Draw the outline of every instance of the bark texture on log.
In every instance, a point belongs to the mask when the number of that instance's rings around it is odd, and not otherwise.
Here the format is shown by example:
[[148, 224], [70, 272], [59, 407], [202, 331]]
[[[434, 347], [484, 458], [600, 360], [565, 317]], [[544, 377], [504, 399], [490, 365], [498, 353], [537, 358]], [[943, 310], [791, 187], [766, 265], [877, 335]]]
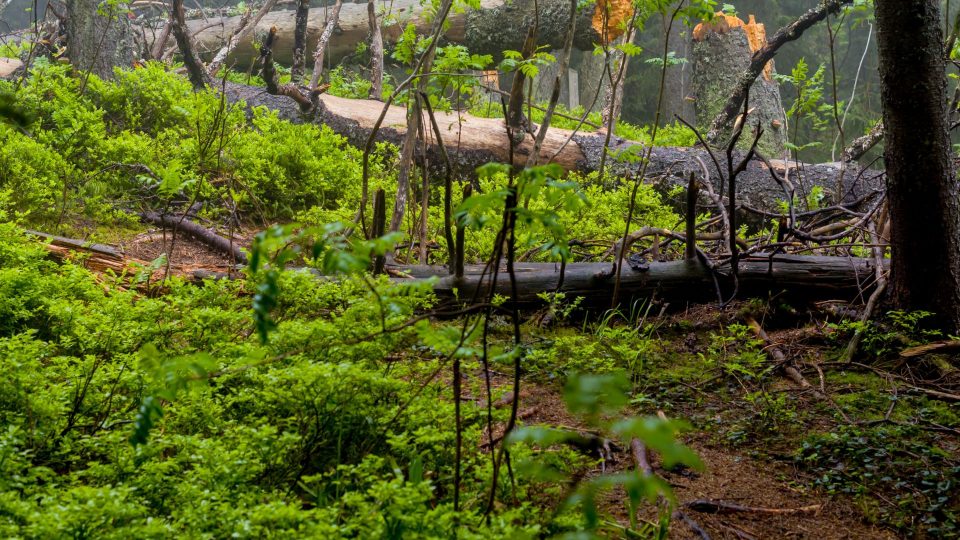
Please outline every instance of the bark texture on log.
[[[705, 133], [737, 87], [738, 77], [750, 66], [752, 54], [766, 43], [763, 25], [755, 23], [752, 15], [746, 24], [737, 17], [718, 14], [712, 23], [703, 23], [694, 30], [694, 74], [693, 83], [695, 88], [697, 125], [701, 131]], [[786, 140], [786, 122], [778, 85], [773, 78], [773, 66], [770, 60], [763, 69], [763, 75], [754, 81], [749, 92], [749, 109], [753, 111], [746, 117], [747, 127], [739, 145], [745, 147], [751, 144], [753, 138], [750, 134], [758, 123], [764, 131], [757, 149], [766, 156], [783, 157]], [[733, 130], [730, 124], [720, 131], [716, 140], [720, 145], [728, 140]]]
[[[383, 107], [383, 103], [371, 100], [353, 100], [325, 94], [320, 96], [321, 106], [311, 114], [304, 114], [295, 102], [285, 97], [269, 95], [264, 89], [229, 83], [225, 87], [230, 102], [244, 101], [248, 107], [264, 106], [278, 113], [280, 117], [296, 123], [324, 123], [356, 146], [363, 147]], [[502, 119], [490, 119], [437, 111], [436, 118], [447, 146], [454, 171], [460, 177], [472, 176], [476, 168], [491, 161], [506, 162], [510, 159], [507, 133]], [[839, 196], [835, 193], [841, 169], [838, 163], [791, 166], [790, 179], [797, 187], [797, 198], [803, 198], [815, 186], [820, 186], [827, 196], [827, 202], [853, 202], [883, 186], [882, 174], [876, 171], [861, 172], [849, 166], [843, 170], [844, 193]], [[706, 151], [701, 148], [655, 147], [652, 152], [647, 178], [665, 192], [677, 185], [687, 187], [691, 172], [701, 181], [706, 180], [701, 163], [705, 164], [712, 182], [717, 183], [720, 176]], [[565, 144], [572, 133], [568, 130], [550, 127], [544, 138], [541, 164], [556, 153], [554, 161], [568, 171], [591, 172], [598, 169], [604, 142], [603, 134], [576, 133], [569, 144]], [[779, 211], [783, 193], [762, 161], [753, 159], [738, 179], [738, 202], [769, 211]], [[391, 106], [378, 133], [378, 140], [400, 145], [406, 130], [406, 109]], [[528, 135], [515, 147], [514, 164], [523, 166], [533, 149], [533, 138]], [[637, 165], [608, 159], [607, 170], [616, 175], [636, 174]], [[611, 155], [615, 156], [640, 144], [614, 136], [611, 140]], [[436, 146], [428, 146], [429, 163], [439, 166], [446, 161]], [[772, 165], [782, 171], [786, 164], [773, 160]], [[743, 156], [735, 151], [734, 158], [738, 162]], [[443, 171], [436, 170], [434, 176], [439, 178]]]
[[888, 197], [891, 220], [892, 290], [894, 302], [901, 309], [932, 311], [939, 315], [941, 323], [955, 330], [960, 329], [960, 186], [953, 167], [949, 134], [943, 37], [939, 28], [940, 2], [936, 0], [905, 2], [883, 0], [876, 2], [876, 11], [884, 133], [886, 141], [884, 156], [888, 172]]
[[[539, 13], [540, 23], [538, 44], [562, 48], [569, 14], [569, 2], [562, 0], [482, 0], [481, 9], [449, 14], [449, 26], [444, 36], [447, 41], [466, 45], [472, 53], [499, 55], [506, 49], [520, 50], [527, 28], [533, 24], [535, 13]], [[338, 28], [324, 53], [334, 63], [355, 52], [357, 44], [365, 42], [369, 34], [366, 4], [345, 3], [340, 14]], [[406, 23], [414, 23], [419, 34], [429, 34], [433, 22], [426, 16], [419, 0], [395, 0], [392, 4], [392, 23], [382, 25], [383, 40], [389, 44], [397, 41]], [[223, 17], [219, 24], [206, 28], [211, 23], [201, 20], [190, 21], [189, 26], [201, 54], [214, 52], [237, 30], [241, 17]], [[597, 8], [587, 8], [580, 13], [574, 44], [578, 49], [592, 51], [594, 43], [600, 42], [602, 27], [596, 17]], [[296, 23], [294, 10], [283, 10], [266, 14], [256, 27], [256, 33], [264, 34], [273, 26], [278, 27], [278, 38], [284, 43], [293, 44]], [[307, 55], [312, 55], [325, 25], [325, 10], [321, 8], [310, 9], [307, 25]], [[238, 44], [230, 58], [239, 65], [247, 65], [256, 55], [251, 34]], [[619, 36], [620, 9], [614, 9], [607, 34], [611, 40]], [[275, 61], [288, 64], [292, 62], [291, 46], [275, 51]], [[621, 0], [615, 0], [614, 7], [630, 4]]]
[[[829, 257], [776, 255], [771, 266], [770, 257], [753, 257], [740, 260], [739, 277], [740, 294], [745, 297], [782, 293], [800, 300], [825, 299], [855, 300], [861, 294], [862, 278], [873, 274], [873, 260]], [[697, 261], [650, 263], [645, 269], [624, 268], [621, 275], [620, 298], [624, 305], [638, 298], [647, 298], [655, 294], [657, 298], [666, 301], [710, 302], [716, 300], [716, 286], [710, 271]], [[583, 296], [591, 307], [608, 308], [614, 280], [611, 263], [572, 263], [567, 265], [559, 291], [570, 297]], [[559, 263], [516, 263], [518, 302], [526, 305], [542, 303], [539, 293], [556, 291], [561, 274]], [[479, 285], [488, 291], [490, 274], [479, 284], [483, 266], [467, 266], [462, 280], [452, 276], [442, 277], [434, 286], [434, 290], [440, 297], [453, 298], [456, 290], [459, 298], [471, 298]], [[448, 274], [446, 268], [427, 266], [400, 267], [416, 279]], [[495, 292], [510, 297], [510, 283], [502, 271]], [[726, 294], [733, 288], [727, 268], [717, 280]]]
[[[862, 277], [874, 274], [873, 259], [777, 255], [742, 259], [739, 273], [740, 289], [744, 295], [763, 295], [784, 292], [788, 296], [805, 301], [822, 298], [852, 300], [861, 297]], [[660, 300], [694, 302], [715, 300], [716, 286], [713, 276], [698, 260], [654, 262], [639, 269], [625, 269], [621, 276], [622, 301], [654, 295]], [[434, 286], [435, 291], [442, 299], [470, 298], [478, 286], [489, 287], [489, 272], [481, 284], [482, 265], [467, 265], [462, 277], [449, 275], [449, 269], [441, 266], [390, 266], [391, 273], [407, 276], [393, 278], [400, 282], [441, 276]], [[584, 296], [588, 306], [607, 307], [612, 289], [612, 263], [572, 263], [567, 265], [560, 291], [572, 296]], [[516, 263], [518, 303], [528, 306], [543, 304], [540, 293], [556, 291], [560, 275], [560, 265], [551, 263]], [[119, 271], [147, 263], [132, 259], [110, 246], [100, 245], [29, 231], [28, 234], [46, 239], [50, 246], [62, 252], [81, 251], [95, 253], [108, 263], [104, 269]], [[511, 284], [502, 271], [497, 284], [497, 292], [509, 297]], [[717, 279], [721, 287], [730, 287], [729, 270], [721, 269]], [[229, 276], [205, 271], [199, 274], [189, 269], [197, 278]]]

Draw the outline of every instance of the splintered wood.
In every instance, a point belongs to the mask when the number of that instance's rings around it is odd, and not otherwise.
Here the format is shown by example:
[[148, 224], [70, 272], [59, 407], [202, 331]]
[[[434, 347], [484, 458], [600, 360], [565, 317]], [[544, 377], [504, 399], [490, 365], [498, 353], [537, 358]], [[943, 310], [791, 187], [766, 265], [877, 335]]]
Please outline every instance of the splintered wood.
[[[767, 44], [765, 25], [756, 22], [754, 15], [749, 15], [747, 23], [736, 16], [717, 12], [714, 18], [710, 21], [700, 23], [694, 29], [692, 38], [696, 41], [704, 41], [711, 32], [720, 35], [725, 34], [736, 28], [742, 28], [747, 38], [751, 52], [756, 52]], [[763, 75], [766, 80], [772, 80], [773, 68], [773, 62], [771, 59], [764, 67]]]
[[631, 1], [619, 0], [598, 0], [592, 19], [592, 25], [597, 34], [608, 44], [622, 35], [632, 16], [633, 8]]

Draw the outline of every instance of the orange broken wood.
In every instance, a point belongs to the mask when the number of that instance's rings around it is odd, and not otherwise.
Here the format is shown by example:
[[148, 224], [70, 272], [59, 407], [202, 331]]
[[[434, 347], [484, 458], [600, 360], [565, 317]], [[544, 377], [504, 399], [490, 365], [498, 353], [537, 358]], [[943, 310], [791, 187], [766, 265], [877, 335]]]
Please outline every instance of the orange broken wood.
[[[747, 23], [735, 15], [728, 15], [722, 12], [717, 12], [712, 20], [700, 23], [694, 29], [692, 38], [696, 41], [704, 41], [710, 33], [725, 34], [736, 28], [740, 28], [744, 31], [752, 53], [756, 52], [768, 44], [764, 24], [756, 22], [754, 15], [749, 15]], [[773, 61], [771, 60], [764, 65], [763, 74], [766, 80], [772, 80], [773, 68]]]

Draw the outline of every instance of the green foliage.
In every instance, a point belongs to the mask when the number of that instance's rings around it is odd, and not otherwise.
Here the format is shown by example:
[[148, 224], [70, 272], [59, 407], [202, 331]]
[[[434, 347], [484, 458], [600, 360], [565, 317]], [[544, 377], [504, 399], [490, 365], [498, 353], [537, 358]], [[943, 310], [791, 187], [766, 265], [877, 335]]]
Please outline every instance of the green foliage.
[[887, 312], [885, 318], [864, 323], [858, 320], [844, 320], [837, 323], [830, 323], [829, 327], [834, 331], [831, 335], [835, 342], [845, 344], [856, 331], [861, 332], [861, 349], [864, 353], [877, 357], [882, 357], [909, 347], [920, 345], [946, 337], [941, 331], [932, 326], [934, 314], [926, 311], [903, 312], [894, 310]]
[[[786, 112], [787, 117], [793, 121], [794, 134], [791, 141], [786, 142], [788, 149], [796, 153], [806, 149], [821, 145], [820, 141], [814, 140], [802, 144], [797, 141], [801, 122], [808, 122], [810, 130], [814, 133], [824, 132], [831, 128], [833, 104], [824, 102], [824, 79], [827, 67], [822, 63], [812, 75], [805, 59], [801, 57], [792, 70], [790, 75], [775, 75], [779, 83], [792, 85], [796, 98]], [[838, 102], [838, 108], [843, 109], [843, 102]]]
[[[670, 468], [680, 464], [702, 470], [704, 465], [690, 449], [676, 441], [677, 434], [689, 428], [686, 424], [654, 417], [639, 417], [625, 418], [612, 422], [608, 418], [622, 413], [629, 401], [630, 382], [622, 372], [596, 375], [577, 374], [569, 378], [564, 389], [564, 400], [568, 410], [583, 419], [587, 425], [616, 435], [624, 446], [629, 446], [631, 440], [637, 439], [662, 456], [666, 467]], [[618, 487], [623, 488], [628, 495], [626, 503], [632, 529], [637, 527], [636, 516], [638, 507], [644, 502], [654, 503], [660, 495], [675, 504], [670, 486], [661, 477], [634, 470], [626, 473], [606, 474], [580, 482], [564, 502], [565, 509], [578, 508], [583, 515], [585, 532], [592, 533], [599, 529], [601, 516], [597, 504], [597, 498], [600, 493]], [[520, 443], [547, 448], [563, 443], [584, 445], [583, 435], [574, 430], [535, 426], [520, 429], [510, 434], [506, 443], [513, 449]], [[554, 465], [532, 457], [518, 462], [518, 470], [524, 474], [542, 480], [559, 480], [565, 478], [565, 473]]]
[[[168, 72], [162, 64], [148, 63], [144, 68], [117, 71], [114, 80], [104, 82], [91, 75], [84, 93], [79, 92], [79, 82], [63, 65], [35, 69], [19, 89], [0, 82], [0, 91], [14, 95], [19, 108], [33, 120], [22, 129], [0, 124], [0, 209], [9, 219], [40, 228], [49, 227], [67, 216], [83, 215], [101, 222], [124, 219], [121, 211], [164, 207], [172, 201], [196, 199], [274, 219], [292, 218], [296, 213], [310, 209], [336, 221], [343, 206], [355, 206], [359, 200], [359, 152], [326, 127], [311, 125], [296, 126], [265, 110], [254, 111], [249, 121], [242, 106], [225, 104], [214, 92], [194, 93], [186, 79]], [[378, 158], [373, 160], [373, 172], [386, 180]]]
[[[319, 281], [302, 272], [281, 273], [273, 316], [277, 326], [266, 346], [254, 335], [249, 296], [256, 283], [212, 282], [199, 286], [170, 281], [168, 294], [152, 299], [118, 288], [108, 279], [100, 285], [81, 267], [47, 261], [44, 249], [8, 224], [0, 229], [0, 364], [7, 376], [0, 384], [0, 532], [9, 537], [57, 538], [90, 535], [108, 538], [190, 536], [213, 537], [368, 537], [395, 536], [448, 537], [456, 523], [447, 495], [438, 494], [437, 485], [447, 485], [453, 466], [452, 431], [435, 429], [452, 423], [452, 403], [412, 399], [422, 391], [420, 378], [437, 366], [434, 352], [411, 347], [420, 329], [411, 328], [360, 340], [376, 330], [381, 314], [371, 290], [361, 280]], [[383, 282], [373, 283], [392, 327], [429, 302], [429, 292]], [[528, 508], [522, 513], [505, 512], [490, 528], [463, 531], [463, 538], [494, 537], [535, 531], [540, 510]], [[465, 409], [466, 437], [479, 437], [482, 408]], [[384, 371], [386, 357], [399, 354], [418, 358]], [[472, 528], [481, 522], [474, 504], [459, 517]], [[478, 451], [467, 454], [465, 466], [481, 469], [486, 461]], [[483, 484], [471, 484], [470, 492], [478, 496]]]
[[842, 493], [857, 496], [865, 511], [875, 520], [895, 527], [906, 536], [917, 536], [922, 530], [927, 537], [960, 538], [960, 525], [957, 512], [960, 507], [957, 486], [960, 481], [960, 463], [934, 440], [921, 436], [913, 426], [880, 426], [869, 428], [850, 426], [807, 438], [797, 452], [796, 460], [817, 473], [816, 483], [831, 494]]

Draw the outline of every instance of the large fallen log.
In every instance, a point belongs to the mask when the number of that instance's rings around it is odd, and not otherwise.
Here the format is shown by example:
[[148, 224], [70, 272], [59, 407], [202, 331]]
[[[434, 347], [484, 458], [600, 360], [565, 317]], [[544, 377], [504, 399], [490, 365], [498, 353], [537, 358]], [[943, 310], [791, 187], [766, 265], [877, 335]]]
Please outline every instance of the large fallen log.
[[[861, 296], [874, 272], [873, 259], [812, 256], [776, 255], [741, 259], [738, 275], [740, 298], [761, 297], [780, 294], [799, 301], [830, 299], [852, 301]], [[622, 269], [620, 295], [622, 305], [630, 305], [634, 300], [653, 296], [667, 302], [708, 302], [717, 300], [717, 286], [727, 295], [734, 288], [729, 270], [718, 270], [717, 276], [697, 260], [688, 261], [658, 262]], [[563, 292], [568, 298], [585, 297], [587, 306], [605, 308], [609, 306], [614, 280], [612, 263], [572, 263], [567, 265], [559, 288], [561, 273], [559, 264], [545, 263], [516, 263], [518, 301], [524, 305], [541, 304], [542, 300], [538, 295], [545, 292]], [[433, 287], [440, 297], [466, 299], [472, 298], [479, 285], [482, 293], [489, 290], [490, 274], [483, 275], [483, 266], [468, 266], [462, 279], [451, 276], [441, 277]], [[422, 278], [446, 275], [444, 267], [411, 266], [395, 268], [406, 270], [411, 277]], [[510, 283], [505, 271], [501, 268], [496, 286], [496, 293], [510, 297]]]
[[[569, 12], [569, 0], [482, 0], [480, 9], [449, 14], [448, 28], [444, 36], [446, 41], [466, 45], [471, 53], [499, 56], [506, 50], [519, 50], [527, 28], [534, 23], [535, 13], [539, 14], [538, 44], [562, 48]], [[291, 64], [296, 20], [294, 9], [271, 12], [260, 21], [252, 35], [245, 37], [231, 54], [230, 60], [246, 67], [257, 55], [253, 45], [253, 34], [266, 34], [274, 25], [277, 29], [277, 36], [286, 46], [277, 48], [274, 55], [276, 62]], [[338, 29], [324, 54], [333, 62], [355, 53], [358, 44], [365, 43], [369, 36], [367, 4], [344, 3], [339, 16]], [[419, 35], [429, 34], [432, 22], [429, 16], [430, 4], [423, 4], [418, 0], [394, 0], [388, 17], [382, 26], [383, 40], [390, 44], [397, 40], [408, 23], [414, 24]], [[201, 55], [211, 55], [240, 27], [242, 15], [211, 20], [195, 20], [187, 22]], [[581, 11], [574, 43], [578, 49], [592, 51], [595, 43], [601, 42], [604, 28], [602, 14], [604, 2], [599, 2]], [[613, 40], [622, 32], [622, 22], [630, 18], [630, 1], [612, 0], [606, 39]], [[329, 9], [315, 8], [310, 10], [307, 23], [307, 55], [311, 55], [325, 26], [325, 18]]]
[[[780, 295], [802, 301], [825, 299], [856, 301], [871, 287], [869, 279], [874, 275], [873, 259], [816, 256], [776, 255], [751, 257], [741, 260], [738, 275], [740, 298]], [[629, 305], [636, 299], [655, 297], [666, 302], [709, 302], [716, 299], [718, 287], [725, 293], [733, 289], [729, 270], [722, 267], [712, 271], [696, 260], [651, 263], [625, 267], [621, 274], [620, 297], [622, 305]], [[542, 305], [541, 292], [563, 292], [568, 298], [585, 297], [585, 307], [608, 308], [612, 292], [614, 275], [612, 262], [600, 263], [569, 263], [561, 275], [560, 265], [551, 263], [516, 263], [515, 268], [519, 304], [529, 307]], [[462, 279], [451, 275], [444, 266], [413, 265], [409, 266], [392, 266], [388, 269], [398, 283], [437, 278], [433, 285], [435, 293], [443, 299], [466, 301], [472, 298], [480, 287], [480, 300], [489, 292], [490, 276], [481, 265], [466, 265]], [[144, 267], [146, 262], [129, 258], [114, 248], [30, 231], [30, 234], [46, 240], [48, 249], [60, 259], [66, 259], [69, 252], [83, 252], [96, 257], [97, 264], [86, 266], [96, 272], [112, 271], [118, 273]], [[175, 272], [198, 281], [207, 278], [228, 278], [233, 265], [227, 265], [219, 272], [206, 268], [178, 267]], [[501, 268], [494, 292], [510, 297], [510, 283], [505, 269]]]
[[[348, 99], [325, 94], [320, 96], [320, 108], [305, 114], [294, 101], [286, 97], [270, 95], [262, 88], [228, 83], [225, 91], [231, 102], [244, 102], [247, 107], [265, 106], [291, 122], [325, 124], [356, 146], [363, 147], [383, 108], [383, 102]], [[508, 162], [510, 155], [508, 136], [502, 119], [490, 119], [452, 112], [436, 111], [436, 118], [456, 174], [462, 177], [472, 176], [477, 167], [489, 162]], [[815, 185], [820, 187], [826, 196], [825, 202], [854, 202], [883, 187], [882, 173], [875, 171], [859, 171], [852, 167], [842, 168], [836, 162], [818, 165], [771, 162], [781, 175], [790, 166], [789, 177], [802, 201]], [[691, 172], [702, 182], [709, 178], [716, 184], [726, 173], [726, 162], [721, 160], [719, 171], [704, 148], [658, 147], [653, 149], [647, 171], [648, 181], [657, 183], [665, 193], [676, 185], [687, 186]], [[541, 152], [541, 163], [554, 162], [568, 171], [588, 173], [598, 170], [604, 142], [604, 135], [586, 132], [574, 134], [569, 130], [550, 127], [546, 134]], [[753, 160], [738, 179], [738, 203], [771, 211], [779, 211], [783, 192], [762, 160]], [[613, 136], [609, 151], [614, 159], [608, 159], [607, 169], [612, 175], [635, 176], [639, 168], [637, 164], [615, 156], [631, 154], [637, 156], [642, 144]], [[377, 135], [378, 140], [400, 145], [406, 130], [406, 110], [392, 105], [387, 113]], [[514, 150], [514, 164], [523, 166], [534, 146], [533, 137], [528, 134]], [[436, 146], [426, 148], [429, 163], [438, 166], [446, 161]], [[837, 195], [838, 178], [843, 174], [843, 193]], [[735, 151], [734, 160], [739, 163], [743, 156]], [[415, 153], [419, 158], [423, 153], [418, 149]]]

